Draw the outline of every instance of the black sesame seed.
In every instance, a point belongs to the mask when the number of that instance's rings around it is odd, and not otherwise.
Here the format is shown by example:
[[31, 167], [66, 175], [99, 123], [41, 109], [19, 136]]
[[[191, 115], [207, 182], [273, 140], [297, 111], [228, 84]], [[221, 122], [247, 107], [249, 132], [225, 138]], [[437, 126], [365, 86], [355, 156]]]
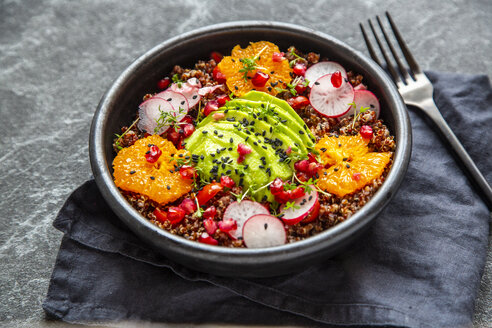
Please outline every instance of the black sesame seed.
[[223, 134], [218, 135], [219, 138], [222, 138], [223, 136]]
[[328, 174], [325, 170], [323, 174], [325, 175], [329, 175]]
[[181, 105], [184, 105], [185, 103], [185, 101], [183, 101], [182, 100]]
[[145, 154], [149, 154], [150, 152], [150, 150], [145, 153]]
[[167, 190], [170, 190], [172, 188], [168, 185], [166, 186]]
[[258, 143], [255, 141], [253, 144], [256, 146], [258, 146]]
[[205, 130], [201, 132], [204, 134], [207, 134], [209, 132]]
[[339, 169], [338, 168], [334, 168], [334, 170], [336, 173]]
[[233, 149], [234, 148], [230, 147], [229, 146], [228, 151], [232, 151]]
[[313, 83], [316, 85], [320, 85], [320, 83], [318, 82]]
[[349, 159], [347, 158], [343, 158], [343, 161], [347, 161]]
[[311, 201], [313, 197], [314, 196], [309, 196], [308, 200]]
[[155, 180], [155, 177], [153, 176], [150, 177], [151, 180]]
[[235, 121], [235, 117], [230, 117], [226, 118], [226, 120], [231, 122]]
[[350, 168], [350, 165], [348, 164], [345, 165], [347, 166], [345, 167]]
[[170, 102], [172, 101], [172, 98], [168, 98], [167, 101]]
[[133, 170], [129, 172], [131, 173], [129, 174], [132, 174], [137, 173], [135, 172], [137, 171]]
[[319, 149], [323, 152], [326, 152], [328, 150], [325, 148], [321, 148]]
[[192, 99], [196, 99], [198, 95], [194, 95], [192, 98]]
[[190, 159], [190, 156], [185, 156], [185, 159], [188, 159], [186, 160]]
[[202, 160], [204, 160], [204, 155], [201, 155], [200, 158]]
[[238, 87], [236, 86], [234, 86], [235, 90], [238, 90]]

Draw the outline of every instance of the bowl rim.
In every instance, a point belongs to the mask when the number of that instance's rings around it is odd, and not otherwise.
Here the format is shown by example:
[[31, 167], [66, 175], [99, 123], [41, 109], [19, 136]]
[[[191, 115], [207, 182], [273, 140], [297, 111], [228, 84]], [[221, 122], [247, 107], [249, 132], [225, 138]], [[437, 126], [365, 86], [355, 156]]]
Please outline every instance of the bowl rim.
[[[293, 252], [299, 256], [312, 253], [313, 249], [324, 249], [346, 238], [371, 222], [374, 218], [378, 207], [383, 207], [392, 197], [394, 193], [393, 188], [397, 190], [402, 181], [407, 169], [410, 158], [412, 140], [410, 122], [406, 108], [396, 87], [386, 72], [371, 59], [339, 40], [327, 34], [309, 28], [281, 22], [269, 21], [251, 21], [247, 20], [223, 23], [207, 26], [184, 33], [169, 39], [151, 48], [131, 63], [117, 78], [111, 85], [100, 100], [92, 121], [89, 139], [89, 150], [91, 167], [98, 187], [103, 196], [117, 216], [121, 218], [132, 219], [140, 224], [137, 232], [133, 225], [129, 227], [139, 235], [145, 233], [153, 238], [163, 238], [182, 249], [183, 253], [190, 254], [191, 251], [197, 257], [204, 257], [211, 261], [221, 261], [222, 256], [227, 256], [235, 263], [239, 263], [245, 259], [255, 257], [257, 263], [270, 263], [272, 258], [279, 260], [291, 258]], [[128, 203], [115, 185], [104, 152], [103, 128], [108, 116], [108, 109], [113, 101], [113, 96], [121, 85], [143, 64], [170, 46], [215, 33], [226, 31], [254, 29], [259, 28], [292, 32], [298, 34], [303, 33], [319, 39], [324, 42], [330, 42], [356, 58], [375, 76], [379, 78], [388, 92], [388, 102], [395, 104], [394, 130], [397, 147], [395, 151], [393, 165], [384, 182], [378, 190], [366, 204], [348, 219], [318, 234], [303, 240], [274, 247], [253, 249], [247, 248], [239, 248], [219, 247], [188, 240], [158, 227], [145, 218]]]

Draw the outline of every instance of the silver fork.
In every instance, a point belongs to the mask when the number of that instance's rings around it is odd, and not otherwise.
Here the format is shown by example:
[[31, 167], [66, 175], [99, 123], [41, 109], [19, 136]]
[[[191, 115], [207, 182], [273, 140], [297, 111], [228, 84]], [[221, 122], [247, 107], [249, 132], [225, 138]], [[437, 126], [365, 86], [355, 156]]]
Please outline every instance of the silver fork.
[[[394, 35], [409, 67], [408, 69], [404, 66], [390, 40], [378, 16], [375, 17], [398, 68], [398, 73], [388, 56], [370, 19], [368, 22], [386, 64], [386, 66], [404, 101], [408, 105], [412, 105], [422, 110], [438, 127], [446, 141], [451, 145], [469, 178], [476, 187], [479, 194], [492, 212], [492, 189], [454, 133], [452, 131], [442, 116], [433, 99], [433, 86], [425, 75], [420, 69], [418, 65], [401, 36], [388, 11], [386, 15]], [[383, 67], [370, 42], [363, 25], [359, 24], [369, 52], [374, 61]]]

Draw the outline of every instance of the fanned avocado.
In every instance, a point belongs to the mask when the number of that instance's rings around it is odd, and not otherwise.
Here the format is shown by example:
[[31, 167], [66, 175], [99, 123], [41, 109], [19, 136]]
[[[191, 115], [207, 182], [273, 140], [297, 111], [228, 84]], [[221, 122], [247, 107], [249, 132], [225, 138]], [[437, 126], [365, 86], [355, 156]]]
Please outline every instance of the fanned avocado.
[[[199, 173], [202, 180], [210, 181], [219, 180], [221, 175], [228, 175], [251, 196], [258, 201], [273, 201], [273, 197], [266, 186], [277, 177], [287, 180], [292, 177], [294, 162], [301, 158], [305, 158], [309, 150], [313, 145], [313, 136], [297, 113], [286, 103], [272, 96], [258, 92], [251, 92], [244, 96], [252, 99], [245, 99], [237, 98], [229, 102], [215, 113], [224, 113], [224, 117], [217, 120], [214, 115], [209, 115], [198, 124], [194, 133], [185, 142], [185, 146], [192, 154], [192, 160]], [[244, 160], [238, 162], [239, 154], [237, 150], [239, 143], [251, 148], [252, 152], [244, 156]]]

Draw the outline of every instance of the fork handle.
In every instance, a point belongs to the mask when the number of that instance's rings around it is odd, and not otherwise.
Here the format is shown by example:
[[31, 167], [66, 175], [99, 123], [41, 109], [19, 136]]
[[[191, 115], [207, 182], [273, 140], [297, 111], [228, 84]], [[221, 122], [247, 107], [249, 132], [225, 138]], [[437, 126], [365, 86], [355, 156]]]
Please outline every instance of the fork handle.
[[420, 104], [419, 104], [438, 127], [443, 136], [449, 143], [455, 152], [462, 165], [462, 168], [468, 176], [468, 177], [477, 189], [478, 193], [485, 202], [490, 211], [492, 211], [492, 188], [477, 167], [461, 143], [446, 122], [437, 107], [433, 99]]

